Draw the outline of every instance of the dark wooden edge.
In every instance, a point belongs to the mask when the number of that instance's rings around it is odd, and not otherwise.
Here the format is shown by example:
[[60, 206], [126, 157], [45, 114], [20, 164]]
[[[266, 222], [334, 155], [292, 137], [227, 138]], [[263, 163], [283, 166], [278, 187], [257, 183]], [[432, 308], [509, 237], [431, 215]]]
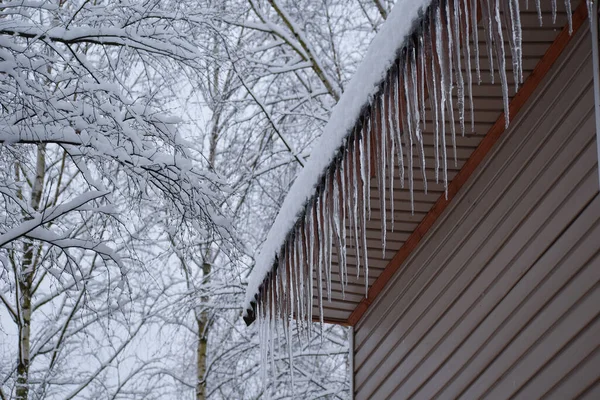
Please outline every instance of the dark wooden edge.
[[[369, 289], [368, 296], [361, 301], [346, 321], [339, 325], [355, 326], [395, 274], [416, 248], [457, 194], [501, 137], [505, 130], [505, 114], [502, 113], [459, 172], [449, 184], [447, 199], [443, 193], [431, 209], [404, 244], [390, 261], [384, 270]], [[588, 15], [586, 0], [582, 0], [572, 16], [573, 33], [569, 33], [568, 25], [563, 28], [510, 103], [509, 112], [513, 120], [529, 99], [585, 21]]]

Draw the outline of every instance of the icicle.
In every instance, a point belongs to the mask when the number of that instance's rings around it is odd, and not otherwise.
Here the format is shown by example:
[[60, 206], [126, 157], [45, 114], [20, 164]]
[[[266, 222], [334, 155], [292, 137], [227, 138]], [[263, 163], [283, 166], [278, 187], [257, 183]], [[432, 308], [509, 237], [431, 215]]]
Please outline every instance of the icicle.
[[[419, 47], [418, 52], [420, 59], [419, 58], [420, 75], [419, 73], [420, 81], [420, 96], [419, 100], [421, 112], [422, 126], [422, 131], [426, 131], [426, 121], [425, 98], [425, 62], [424, 39], [423, 37], [424, 33], [424, 28], [423, 30], [423, 34], [419, 35]], [[422, 21], [425, 23], [425, 20]]]
[[500, 0], [496, 0], [494, 10], [494, 20], [495, 24], [493, 28], [495, 36], [495, 44], [494, 46], [499, 64], [499, 70], [503, 93], [505, 120], [505, 128], [508, 127], [510, 118], [509, 113], [509, 102], [508, 87], [506, 73], [505, 56], [506, 58], [500, 15]]
[[333, 231], [331, 222], [331, 218], [327, 217], [332, 213], [332, 209], [330, 206], [331, 203], [329, 199], [332, 195], [332, 173], [330, 170], [327, 176], [327, 181], [326, 188], [327, 198], [324, 204], [324, 208], [328, 214], [325, 216], [326, 224], [326, 234], [327, 244], [326, 248], [327, 254], [327, 280], [328, 296], [328, 300], [331, 301], [332, 295], [332, 258], [333, 236]]
[[367, 179], [366, 183], [367, 187], [367, 207], [368, 219], [371, 220], [371, 201], [370, 197], [371, 189], [371, 163], [372, 157], [371, 142], [372, 132], [371, 119], [369, 114], [366, 118], [366, 124], [367, 128], [366, 137], [366, 175]]
[[409, 166], [408, 165], [409, 179], [409, 189], [411, 208], [411, 213], [414, 214], [414, 178], [413, 155], [413, 138], [412, 121], [413, 119], [411, 111], [411, 100], [408, 85], [409, 80], [408, 73], [409, 66], [408, 55], [407, 54], [403, 71], [404, 103], [400, 103], [403, 107], [401, 112], [404, 117], [403, 119], [406, 125], [405, 133], [408, 138], [406, 142], [408, 147], [407, 154]]
[[292, 335], [292, 319], [288, 319], [288, 329], [287, 327], [288, 333], [287, 337], [288, 343], [289, 366], [290, 372], [291, 385], [292, 393], [292, 398], [294, 393], [295, 381], [294, 373], [293, 360]]
[[514, 20], [515, 16], [513, 15], [515, 10], [513, 6], [513, 0], [502, 1], [502, 14], [506, 28], [509, 33], [508, 38], [511, 53], [513, 68], [513, 72], [515, 87], [515, 94], [518, 90], [520, 79], [520, 72], [519, 61], [521, 58], [519, 54], [519, 49], [517, 43], [517, 36], [520, 35], [516, 32], [521, 26], [517, 27]]
[[346, 267], [346, 252], [345, 245], [342, 244], [340, 220], [341, 217], [340, 212], [339, 180], [340, 176], [340, 169], [336, 168], [336, 175], [333, 179], [333, 194], [332, 199], [333, 205], [332, 207], [333, 211], [332, 216], [337, 248], [339, 273], [339, 277], [342, 293], [342, 298], [345, 299], [344, 271]]
[[[474, 109], [472, 88], [473, 84], [471, 65], [470, 36], [471, 27], [469, 11], [467, 1], [464, 1], [464, 18], [461, 18], [462, 23], [464, 41], [463, 48], [464, 58], [466, 62], [466, 68], [468, 81], [467, 85], [468, 91], [469, 105], [471, 125], [471, 132], [475, 133], [474, 116]], [[472, 28], [475, 32], [477, 30], [477, 26], [473, 24]]]
[[552, 10], [552, 20], [553, 24], [556, 24], [557, 10], [557, 1], [555, 0], [551, 0]]
[[479, 0], [471, 0], [471, 23], [473, 35], [473, 42], [475, 53], [475, 57], [477, 80], [478, 84], [481, 84], [480, 60], [479, 49], [479, 42], [478, 19], [478, 8]]
[[[369, 161], [367, 144], [370, 131], [368, 128], [368, 118], [365, 118], [362, 122], [361, 137], [359, 149], [360, 153], [360, 174], [363, 184], [362, 188], [363, 206], [367, 206], [368, 202], [368, 197], [370, 196], [368, 184], [367, 171], [367, 164]], [[365, 216], [366, 218], [367, 213], [366, 211]]]
[[540, 0], [536, 0], [536, 7], [538, 15], [539, 25], [541, 26], [543, 25], [542, 12], [541, 7]]
[[316, 232], [315, 238], [317, 246], [317, 256], [318, 260], [317, 265], [318, 291], [319, 319], [320, 318], [321, 325], [320, 329], [322, 334], [323, 314], [323, 247], [323, 243], [324, 241], [322, 235], [323, 230], [322, 215], [322, 211], [321, 202], [319, 197], [317, 197], [315, 207], [314, 209], [316, 214], [315, 218], [317, 223], [315, 234]]
[[290, 319], [294, 319], [294, 314], [296, 302], [297, 293], [296, 292], [296, 286], [294, 268], [292, 256], [291, 246], [288, 240], [285, 246], [283, 255], [285, 258], [286, 269], [289, 276], [289, 296], [290, 302], [289, 313]]
[[364, 208], [366, 204], [367, 191], [366, 184], [366, 176], [364, 163], [366, 162], [365, 154], [365, 129], [364, 131], [365, 124], [363, 124], [362, 136], [360, 141], [357, 145], [360, 153], [360, 177], [362, 192], [361, 216], [362, 218], [361, 229], [363, 241], [364, 264], [365, 286], [365, 295], [368, 295], [368, 284], [369, 264], [367, 240], [366, 212]]
[[307, 232], [308, 224], [308, 218], [306, 208], [302, 223], [300, 224], [299, 239], [298, 239], [301, 247], [300, 256], [302, 267], [301, 284], [304, 299], [302, 316], [305, 326], [305, 333], [307, 341], [310, 340], [310, 336], [311, 322], [309, 318], [309, 311], [312, 307], [312, 298], [310, 293], [310, 289], [312, 286], [312, 282], [307, 275], [312, 266], [309, 255], [309, 237]]
[[281, 348], [280, 328], [280, 324], [282, 320], [281, 317], [281, 301], [282, 297], [280, 285], [281, 281], [281, 274], [277, 268], [274, 273], [275, 273], [274, 286], [273, 292], [276, 300], [273, 305], [275, 318], [276, 335], [277, 343], [276, 347], [279, 352]]
[[426, 75], [430, 106], [432, 114], [432, 122], [434, 126], [434, 139], [435, 177], [436, 183], [439, 183], [439, 170], [440, 166], [439, 153], [439, 126], [438, 103], [437, 87], [436, 64], [436, 58], [433, 49], [433, 25], [434, 27], [433, 18], [434, 18], [433, 11], [431, 11], [429, 17], [429, 26], [425, 33], [425, 52], [430, 55], [430, 57], [426, 71]]
[[294, 248], [296, 249], [297, 265], [298, 272], [299, 294], [300, 303], [299, 304], [298, 325], [304, 333], [308, 326], [305, 322], [305, 304], [307, 300], [305, 291], [304, 282], [304, 267], [305, 265], [303, 252], [304, 252], [302, 228], [302, 224], [298, 224], [295, 234], [294, 239]]
[[[315, 223], [314, 218], [314, 203], [306, 212], [308, 221], [307, 228], [308, 226], [307, 232], [309, 247], [308, 245], [309, 263], [309, 268], [310, 294], [311, 304], [308, 308], [309, 312], [308, 319], [311, 323], [313, 319], [313, 310], [312, 303], [314, 296], [314, 291], [312, 282], [314, 282], [314, 274], [313, 272], [316, 265], [315, 258], [316, 258], [314, 246], [315, 240], [315, 231], [314, 227]], [[312, 334], [312, 328], [311, 331]]]
[[[356, 251], [358, 260], [360, 235], [359, 232], [359, 191], [358, 182], [359, 166], [357, 165], [358, 151], [356, 140], [357, 134], [356, 133], [349, 139], [352, 143], [348, 154], [349, 158], [352, 157], [351, 162], [351, 169], [350, 173], [352, 180], [353, 213], [352, 211], [353, 219], [354, 235]], [[359, 276], [358, 261], [357, 262], [357, 279]], [[363, 265], [365, 258], [363, 253]]]
[[446, 67], [445, 52], [443, 48], [444, 39], [442, 30], [441, 7], [437, 7], [435, 18], [436, 42], [436, 51], [438, 60], [440, 67], [440, 120], [442, 131], [440, 136], [442, 141], [441, 146], [442, 151], [443, 173], [446, 200], [448, 195], [448, 180], [447, 169], [446, 134], [445, 107], [446, 99]]
[[378, 99], [378, 104], [377, 109], [379, 120], [378, 119], [379, 131], [379, 137], [378, 144], [379, 154], [378, 161], [380, 162], [378, 167], [380, 200], [381, 226], [381, 240], [383, 257], [385, 257], [387, 226], [387, 208], [386, 201], [387, 191], [386, 187], [387, 171], [387, 161], [386, 157], [387, 153], [386, 132], [386, 128], [384, 110], [384, 99], [382, 94]]
[[495, 80], [494, 66], [492, 45], [493, 45], [492, 18], [491, 7], [490, 0], [482, 0], [480, 4], [482, 9], [482, 18], [486, 39], [486, 47], [488, 55], [489, 64], [489, 68], [491, 83], [494, 84]]
[[357, 220], [356, 215], [356, 210], [357, 206], [355, 206], [356, 198], [354, 194], [354, 186], [353, 181], [351, 159], [350, 157], [352, 153], [352, 145], [349, 139], [347, 142], [347, 150], [344, 161], [345, 163], [345, 170], [346, 190], [352, 192], [347, 198], [347, 203], [348, 207], [347, 209], [349, 232], [349, 240], [355, 251], [356, 265], [356, 275], [359, 276], [361, 258], [360, 257], [360, 248], [355, 245], [359, 242], [356, 236], [356, 229], [355, 224]]
[[262, 307], [262, 303], [259, 298], [256, 305], [256, 311], [257, 319], [256, 317], [258, 328], [257, 326], [259, 340], [260, 356], [260, 374], [263, 385], [265, 388], [267, 383], [266, 374], [266, 364], [264, 355], [265, 347], [265, 343], [263, 337], [263, 333], [262, 329], [263, 319], [261, 313]]
[[565, 7], [567, 15], [568, 24], [569, 28], [569, 34], [572, 35], [573, 31], [572, 16], [571, 1], [569, 0], [565, 0]]
[[[460, 5], [460, 1], [454, 1], [454, 17], [453, 19], [449, 17], [449, 21], [452, 21], [452, 26], [454, 33], [453, 41], [455, 49], [455, 55], [453, 58], [455, 62], [454, 68], [458, 87], [457, 90], [457, 95], [459, 114], [459, 120], [461, 128], [461, 133], [464, 137], [465, 129], [464, 117], [465, 111], [464, 101], [465, 95], [464, 80], [462, 71], [461, 58], [461, 46], [460, 17], [461, 12]], [[456, 164], [456, 149], [455, 152], [455, 166]]]
[[303, 329], [302, 318], [302, 310], [303, 294], [301, 290], [300, 276], [301, 274], [300, 268], [301, 268], [299, 252], [299, 248], [297, 244], [298, 240], [298, 230], [296, 229], [294, 236], [294, 240], [291, 241], [290, 247], [292, 251], [293, 261], [293, 267], [295, 278], [296, 302], [296, 323], [298, 330], [298, 337], [300, 341], [301, 339], [300, 331]]
[[400, 103], [399, 94], [400, 86], [399, 82], [400, 78], [400, 68], [399, 64], [396, 65], [395, 76], [392, 78], [393, 82], [393, 94], [394, 116], [394, 130], [396, 143], [398, 154], [398, 160], [400, 171], [400, 187], [404, 188], [405, 171], [404, 170], [404, 159], [402, 145], [401, 135], [402, 133], [400, 127], [401, 123], [400, 120], [399, 101]]
[[[453, 59], [452, 50], [454, 40], [453, 35], [450, 9], [448, 1], [446, 3], [445, 11], [446, 13], [446, 25], [447, 29], [446, 32], [447, 38], [446, 42], [448, 45], [447, 71], [446, 76], [447, 80], [446, 97], [446, 105], [450, 122], [451, 135], [455, 165], [457, 165], [456, 138], [456, 133], [454, 115], [454, 110], [452, 90], [453, 89], [452, 72], [454, 63]], [[457, 57], [460, 57], [460, 53], [457, 53]]]
[[388, 152], [387, 133], [388, 129], [384, 112], [385, 112], [385, 100], [383, 92], [379, 100], [379, 112], [381, 125], [380, 126], [380, 142], [381, 154], [383, 157], [381, 160], [381, 184], [382, 182], [380, 197], [383, 201], [381, 209], [381, 219], [382, 223], [381, 230], [383, 234], [381, 238], [382, 253], [385, 258], [385, 250], [387, 243], [387, 201], [386, 197], [388, 189], [386, 184], [387, 174], [387, 168]]
[[274, 342], [277, 334], [276, 330], [277, 322], [275, 316], [275, 303], [276, 305], [275, 291], [274, 289], [276, 281], [276, 278], [273, 274], [269, 286], [269, 302], [268, 306], [269, 316], [269, 345], [268, 350], [270, 354], [271, 362], [271, 379], [274, 380], [275, 378], [275, 347]]
[[412, 102], [413, 112], [411, 113], [414, 117], [415, 135], [419, 148], [418, 148], [421, 167], [421, 170], [424, 187], [424, 193], [427, 194], [427, 181], [425, 165], [425, 157], [422, 132], [419, 123], [420, 118], [418, 106], [418, 92], [417, 85], [418, 87], [417, 76], [417, 59], [415, 47], [413, 45], [410, 58], [411, 74], [411, 83], [409, 84], [412, 95]]
[[518, 59], [517, 66], [518, 64], [518, 75], [519, 83], [523, 84], [523, 64], [522, 35], [522, 31], [520, 15], [520, 8], [518, 0], [512, 0], [512, 5], [511, 10], [513, 22], [512, 24], [516, 26], [515, 31], [515, 40], [516, 52]]
[[323, 271], [325, 287], [325, 292], [327, 295], [329, 301], [331, 301], [330, 295], [328, 275], [329, 275], [329, 266], [330, 266], [328, 257], [329, 255], [329, 239], [327, 211], [327, 178], [326, 176], [323, 189], [320, 194], [320, 210], [322, 215], [321, 230], [321, 246], [323, 253]]
[[[394, 176], [395, 164], [394, 166], [395, 150], [394, 135], [392, 119], [393, 119], [391, 110], [392, 104], [391, 91], [389, 81], [391, 79], [391, 74], [389, 74], [385, 82], [384, 91], [386, 122], [387, 126], [386, 131], [386, 147], [387, 159], [389, 163], [389, 180], [390, 208], [391, 230], [393, 233], [395, 220], [394, 213]], [[387, 153], [387, 149], [389, 149], [389, 153]]]
[[345, 178], [344, 163], [343, 158], [339, 165], [339, 179], [341, 184], [340, 193], [341, 194], [340, 199], [341, 220], [340, 223], [342, 231], [341, 232], [342, 248], [343, 248], [345, 260], [343, 274], [344, 280], [343, 286], [347, 283], [348, 279], [347, 268], [347, 242], [346, 219], [346, 191]]

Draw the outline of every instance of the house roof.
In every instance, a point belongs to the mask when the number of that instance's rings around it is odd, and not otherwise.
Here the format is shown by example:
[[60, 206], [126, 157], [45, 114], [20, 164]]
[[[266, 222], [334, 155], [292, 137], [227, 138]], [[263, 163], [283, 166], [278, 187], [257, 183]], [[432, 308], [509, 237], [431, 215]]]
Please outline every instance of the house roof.
[[432, 0], [399, 0], [381, 29], [372, 41], [364, 58], [340, 99], [332, 111], [330, 118], [314, 148], [309, 161], [298, 174], [280, 209], [278, 214], [256, 259], [255, 265], [249, 278], [244, 305], [244, 310], [249, 310], [255, 295], [266, 276], [272, 269], [276, 256], [285, 242], [287, 236], [299, 218], [303, 215], [306, 204], [311, 200], [327, 169], [332, 163], [344, 144], [344, 140], [351, 132], [364, 109], [371, 103], [387, 73], [397, 58], [399, 50], [406, 44], [407, 37], [416, 29], [417, 23]]
[[[276, 292], [283, 298], [289, 313], [301, 319], [353, 324], [424, 236], [506, 127], [505, 113], [510, 105], [510, 115], [514, 116], [558, 55], [547, 53], [569, 29], [560, 34], [555, 30], [570, 21], [570, 1], [556, 10], [556, 25], [551, 4], [542, 4], [542, 9], [521, 10], [517, 19], [507, 3], [497, 13], [505, 35], [501, 40], [493, 30], [496, 10], [484, 6], [473, 14], [474, 1], [454, 9], [447, 2], [401, 1], [396, 5], [384, 27], [375, 39], [356, 75], [334, 110], [310, 163], [300, 172], [260, 253], [247, 290], [245, 318], [248, 324], [255, 318], [253, 301], [269, 303]], [[466, 52], [470, 32], [468, 23], [482, 19], [478, 33], [482, 59], [487, 49], [495, 53], [494, 63], [501, 64], [509, 51], [514, 55], [513, 74], [495, 68], [496, 84], [471, 85], [485, 75], [474, 45]], [[406, 150], [397, 160], [404, 160], [401, 173], [406, 169], [408, 191], [402, 188], [399, 174], [392, 176], [383, 159], [395, 155], [394, 144]], [[519, 83], [521, 72], [525, 83], [511, 102], [507, 88]], [[582, 2], [573, 19], [574, 29], [581, 25], [585, 9]], [[461, 61], [451, 60], [452, 52], [463, 55]], [[412, 148], [415, 153], [415, 166], [407, 156]], [[475, 106], [471, 115], [468, 105], [472, 95]], [[340, 279], [330, 279], [335, 265]], [[424, 177], [414, 172], [424, 166]], [[340, 209], [340, 198], [350, 206]], [[545, 22], [540, 28], [538, 20], [540, 14]], [[459, 135], [465, 124], [468, 134]], [[364, 252], [368, 255], [368, 267], [364, 260]], [[451, 108], [452, 114], [439, 115]], [[442, 133], [441, 126], [447, 127], [446, 135]], [[322, 301], [326, 294], [331, 303]], [[449, 143], [441, 145], [446, 136]], [[453, 77], [457, 82], [448, 84]]]

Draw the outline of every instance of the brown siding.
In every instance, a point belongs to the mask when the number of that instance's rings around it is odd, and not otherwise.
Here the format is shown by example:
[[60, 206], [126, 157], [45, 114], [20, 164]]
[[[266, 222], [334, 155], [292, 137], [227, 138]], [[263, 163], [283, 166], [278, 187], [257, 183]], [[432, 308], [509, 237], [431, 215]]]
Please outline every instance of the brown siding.
[[598, 186], [590, 44], [587, 30], [582, 29], [542, 84], [488, 159], [484, 162], [426, 238], [355, 327], [354, 340], [355, 397], [359, 399], [414, 398], [538, 398], [544, 395], [558, 399], [598, 396], [600, 373], [600, 201]]

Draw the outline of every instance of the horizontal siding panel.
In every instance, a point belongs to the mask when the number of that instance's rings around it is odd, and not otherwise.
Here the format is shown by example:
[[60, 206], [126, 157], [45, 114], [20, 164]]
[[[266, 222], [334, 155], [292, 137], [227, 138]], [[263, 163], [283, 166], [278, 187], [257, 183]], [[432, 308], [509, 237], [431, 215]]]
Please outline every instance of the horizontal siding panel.
[[538, 315], [526, 327], [515, 339], [485, 371], [460, 397], [468, 399], [483, 397], [496, 398], [511, 394], [511, 388], [518, 388], [520, 381], [529, 378], [535, 371], [536, 366], [545, 362], [546, 358], [553, 356], [555, 351], [560, 349], [584, 326], [594, 319], [599, 311], [600, 295], [598, 288], [598, 281], [600, 277], [599, 258], [595, 257], [585, 269], [566, 285]]
[[489, 364], [514, 338], [521, 328], [524, 321], [530, 320], [562, 285], [574, 276], [592, 255], [579, 250], [582, 246], [586, 249], [594, 248], [594, 235], [600, 234], [598, 220], [600, 216], [600, 202], [597, 198], [592, 207], [588, 207], [583, 217], [578, 219], [544, 255], [532, 267], [525, 271], [519, 281], [507, 291], [504, 296], [472, 331], [431, 379], [427, 383], [418, 397], [425, 398], [441, 394], [441, 397], [456, 398], [459, 394], [479, 372], [484, 370]]
[[[585, 399], [596, 400], [600, 398], [600, 379], [598, 376], [598, 365], [600, 365], [600, 349], [596, 348], [596, 350], [589, 353], [585, 359], [572, 371], [568, 377], [564, 378], [543, 395], [544, 398], [555, 399]], [[594, 333], [596, 338], [600, 336], [597, 329]], [[576, 375], [576, 379], [572, 378]]]
[[[593, 361], [600, 348], [600, 318], [597, 314], [594, 319], [579, 332], [577, 336], [545, 365], [533, 378], [529, 380], [515, 393], [515, 398], [530, 399], [540, 398], [545, 395], [558, 398], [559, 393], [547, 394], [548, 382], [553, 382], [570, 381], [573, 375], [577, 375], [578, 384], [581, 388], [582, 381], [581, 370], [577, 371], [581, 367], [594, 369]], [[573, 398], [576, 393], [563, 393], [560, 394], [562, 399]], [[589, 374], [588, 379], [595, 379], [594, 374]], [[600, 364], [600, 360], [596, 360], [596, 367]], [[592, 360], [591, 364], [587, 363]]]

